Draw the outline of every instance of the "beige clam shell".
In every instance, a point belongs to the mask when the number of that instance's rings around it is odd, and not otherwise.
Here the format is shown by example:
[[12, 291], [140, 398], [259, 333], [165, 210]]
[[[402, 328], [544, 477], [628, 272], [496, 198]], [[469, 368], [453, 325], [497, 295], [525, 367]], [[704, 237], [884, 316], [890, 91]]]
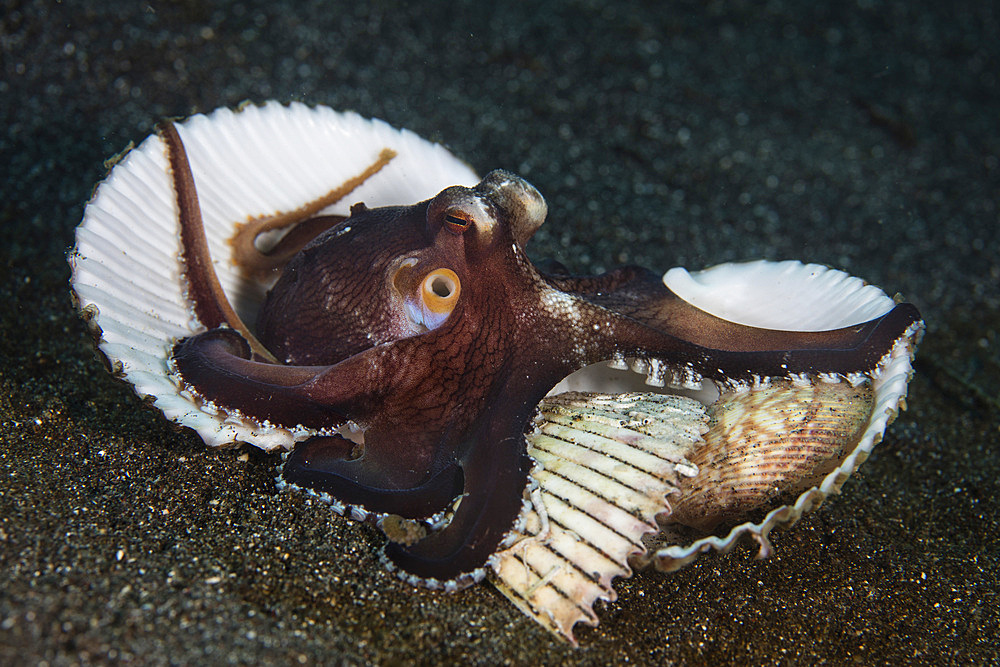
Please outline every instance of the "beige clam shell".
[[754, 509], [771, 505], [777, 496], [795, 494], [817, 484], [847, 456], [864, 431], [872, 410], [873, 395], [869, 381], [853, 386], [847, 382], [821, 382], [797, 384], [787, 381], [775, 381], [766, 387], [742, 392], [726, 392], [708, 408], [710, 426], [703, 441], [688, 457], [700, 472], [686, 486], [683, 494], [673, 500], [671, 511], [664, 522], [677, 523], [708, 533], [722, 522], [742, 519]]

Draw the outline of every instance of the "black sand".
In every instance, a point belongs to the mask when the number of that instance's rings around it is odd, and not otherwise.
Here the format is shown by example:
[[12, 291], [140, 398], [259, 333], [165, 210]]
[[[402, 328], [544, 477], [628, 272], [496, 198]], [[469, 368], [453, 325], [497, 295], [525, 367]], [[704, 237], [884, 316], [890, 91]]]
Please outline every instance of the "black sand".
[[[817, 9], [793, 2], [646, 3], [632, 10], [584, 1], [536, 8], [473, 4], [357, 9], [365, 3], [247, 2], [210, 10], [197, 3], [77, 2], [4, 2], [0, 91], [0, 217], [5, 239], [0, 245], [0, 662], [7, 664], [136, 663], [516, 663], [969, 664], [996, 660], [1000, 592], [1000, 430], [1000, 259], [997, 248], [1000, 196], [1000, 13], [989, 2], [830, 2]], [[580, 651], [556, 642], [486, 585], [452, 596], [411, 589], [380, 568], [376, 532], [335, 518], [322, 506], [273, 491], [273, 458], [254, 451], [209, 451], [193, 433], [175, 430], [104, 371], [69, 300], [66, 254], [92, 188], [105, 173], [102, 161], [149, 134], [156, 119], [271, 98], [356, 110], [445, 143], [482, 172], [505, 166], [530, 179], [548, 198], [551, 218], [528, 249], [535, 259], [554, 257], [578, 271], [596, 271], [622, 263], [696, 268], [734, 259], [803, 259], [843, 268], [916, 303], [929, 323], [905, 413], [842, 495], [790, 531], [775, 535], [776, 557], [756, 562], [749, 544], [726, 557], [708, 556], [678, 574], [639, 574], [618, 586], [619, 601], [602, 609], [599, 629], [579, 629]]]

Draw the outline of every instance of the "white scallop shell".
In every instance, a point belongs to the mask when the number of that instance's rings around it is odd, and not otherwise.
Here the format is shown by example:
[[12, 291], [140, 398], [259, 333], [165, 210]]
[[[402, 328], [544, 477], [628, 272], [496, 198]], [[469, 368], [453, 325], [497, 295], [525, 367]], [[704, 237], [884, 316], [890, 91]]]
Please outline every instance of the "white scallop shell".
[[668, 270], [663, 277], [664, 284], [684, 300], [720, 318], [749, 326], [794, 331], [823, 331], [869, 321], [887, 313], [895, 304], [883, 291], [841, 271], [817, 264], [806, 264], [796, 261], [758, 261], [724, 264], [693, 273], [679, 267]]
[[[226, 294], [245, 321], [253, 322], [265, 286], [246, 280], [232, 261], [228, 244], [235, 222], [295, 209], [329, 191], [371, 165], [384, 147], [397, 151], [397, 157], [345, 199], [324, 212], [346, 215], [352, 203], [364, 201], [369, 207], [410, 204], [427, 199], [452, 184], [474, 185], [479, 179], [472, 169], [442, 147], [382, 122], [326, 108], [270, 102], [262, 106], [247, 106], [238, 111], [220, 109], [208, 115], [197, 115], [177, 124], [191, 164], [215, 268]], [[210, 446], [244, 441], [265, 449], [286, 448], [310, 433], [257, 425], [233, 415], [219, 415], [181, 391], [171, 376], [168, 360], [175, 341], [203, 329], [192, 313], [181, 279], [177, 209], [164, 144], [156, 134], [126, 154], [100, 186], [86, 208], [71, 258], [72, 284], [80, 305], [101, 333], [100, 348], [111, 364], [134, 388], [139, 397], [150, 396], [166, 417], [195, 430]]]

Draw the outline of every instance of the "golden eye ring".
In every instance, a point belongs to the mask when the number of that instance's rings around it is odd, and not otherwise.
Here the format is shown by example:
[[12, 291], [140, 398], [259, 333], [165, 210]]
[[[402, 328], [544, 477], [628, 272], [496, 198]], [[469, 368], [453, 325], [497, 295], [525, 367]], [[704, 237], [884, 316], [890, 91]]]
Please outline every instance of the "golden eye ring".
[[420, 285], [420, 298], [422, 309], [433, 315], [434, 319], [447, 316], [453, 310], [461, 292], [461, 283], [456, 273], [449, 268], [439, 268], [427, 274]]

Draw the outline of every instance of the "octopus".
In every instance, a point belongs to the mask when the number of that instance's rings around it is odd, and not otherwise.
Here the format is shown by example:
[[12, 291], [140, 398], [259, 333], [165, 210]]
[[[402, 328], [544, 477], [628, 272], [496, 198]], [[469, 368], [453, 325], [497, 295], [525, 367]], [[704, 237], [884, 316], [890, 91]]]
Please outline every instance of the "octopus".
[[488, 578], [526, 614], [571, 643], [576, 622], [597, 624], [593, 601], [615, 599], [612, 580], [646, 564], [672, 571], [710, 548], [726, 552], [745, 534], [758, 540], [762, 557], [770, 553], [769, 531], [819, 506], [861, 464], [902, 405], [922, 322], [917, 309], [835, 269], [791, 261], [726, 264], [695, 273], [675, 268], [662, 275], [631, 265], [596, 276], [574, 276], [557, 262], [538, 268], [524, 250], [547, 216], [547, 203], [536, 188], [510, 171], [493, 170], [481, 178], [442, 148], [381, 123], [319, 107], [270, 103], [160, 125], [159, 132], [120, 160], [88, 206], [72, 257], [74, 294], [112, 369], [171, 418], [194, 429], [211, 445], [241, 442], [285, 452], [277, 484], [325, 500], [339, 514], [376, 523], [388, 537], [383, 556], [388, 567], [412, 584], [452, 592]]

